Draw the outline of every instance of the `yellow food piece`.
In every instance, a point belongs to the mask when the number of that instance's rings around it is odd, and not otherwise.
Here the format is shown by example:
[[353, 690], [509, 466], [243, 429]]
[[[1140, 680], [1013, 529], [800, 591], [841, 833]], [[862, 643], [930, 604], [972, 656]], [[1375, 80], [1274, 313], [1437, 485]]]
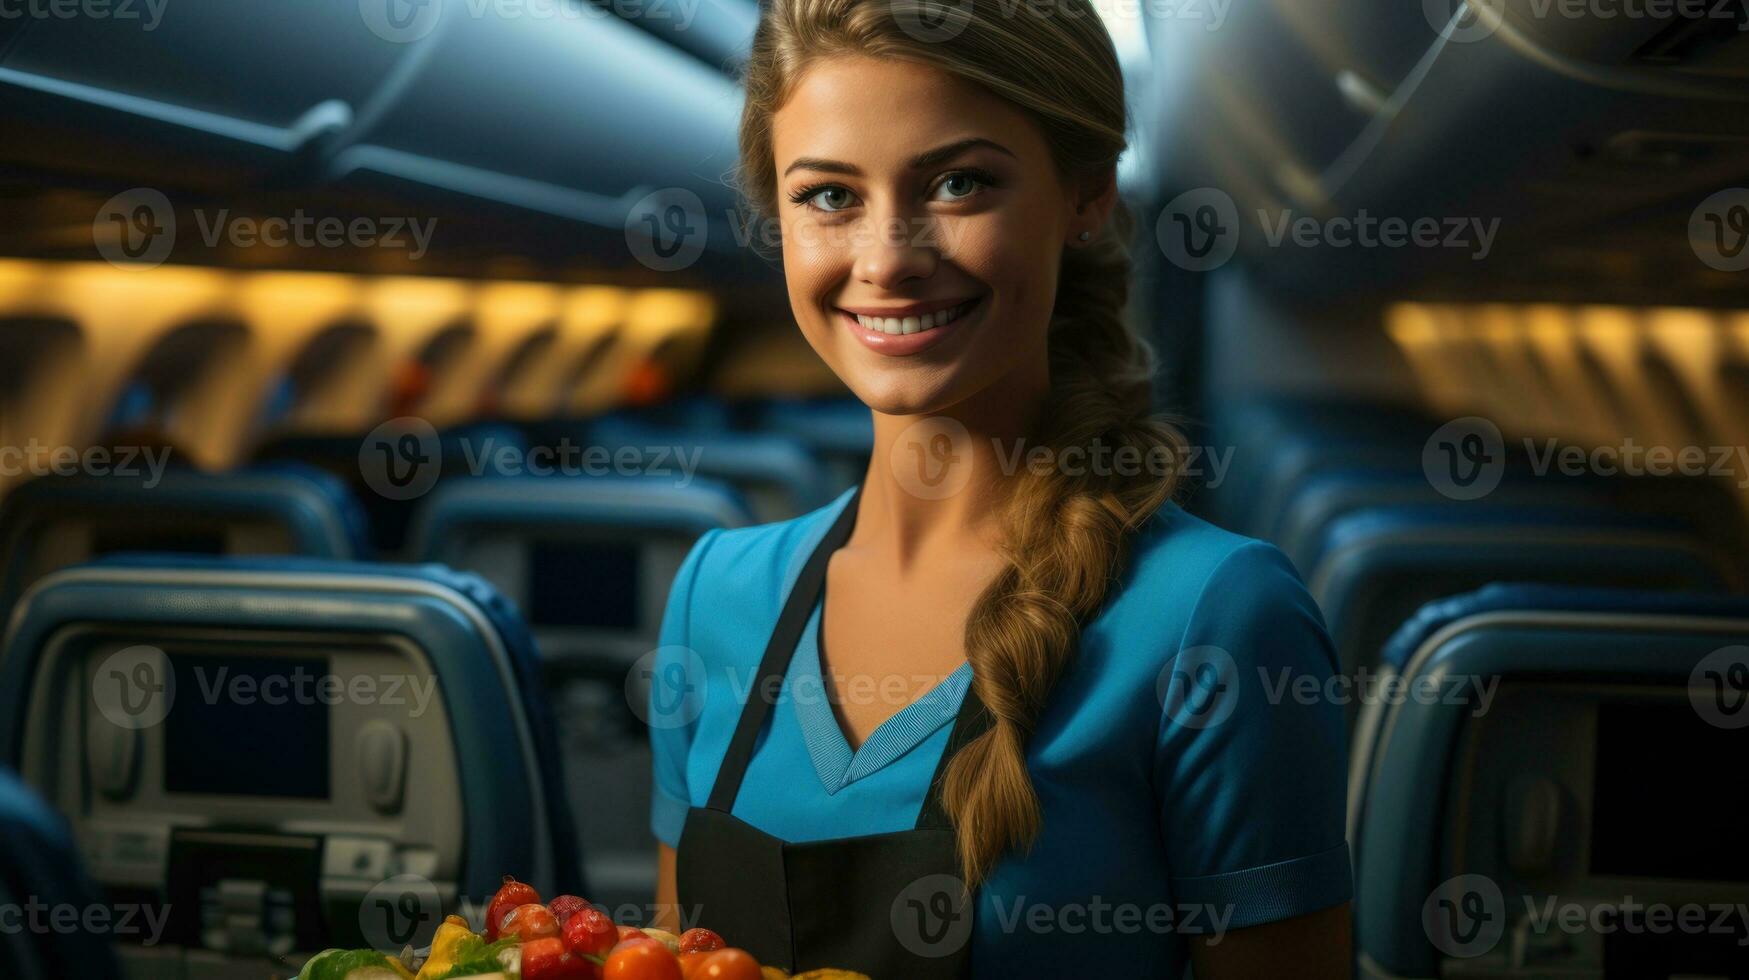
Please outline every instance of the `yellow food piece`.
[[456, 915], [449, 915], [433, 935], [429, 956], [417, 975], [416, 980], [431, 980], [445, 975], [455, 966], [457, 949], [462, 940], [473, 935], [465, 920]]
[[672, 953], [678, 954], [679, 936], [663, 930], [651, 928], [644, 928], [643, 931], [651, 938], [660, 942]]
[[761, 969], [763, 980], [790, 980], [790, 975], [780, 968], [768, 966], [762, 966]]

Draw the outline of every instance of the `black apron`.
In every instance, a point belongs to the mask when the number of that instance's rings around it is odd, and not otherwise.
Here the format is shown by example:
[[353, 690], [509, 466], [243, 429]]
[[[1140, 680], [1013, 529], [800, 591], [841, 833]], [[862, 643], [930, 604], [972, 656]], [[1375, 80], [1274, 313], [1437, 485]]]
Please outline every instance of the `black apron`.
[[969, 977], [971, 934], [975, 897], [964, 890], [952, 828], [940, 801], [940, 784], [946, 762], [961, 746], [989, 728], [989, 717], [975, 691], [968, 688], [944, 754], [937, 764], [914, 830], [790, 844], [737, 819], [731, 812], [761, 729], [779, 692], [799, 638], [822, 591], [829, 558], [850, 537], [860, 496], [859, 489], [809, 558], [784, 605], [705, 808], [690, 808], [676, 855], [679, 910], [688, 921], [711, 929], [766, 964], [795, 972], [826, 967], [858, 971], [878, 980], [945, 980]]

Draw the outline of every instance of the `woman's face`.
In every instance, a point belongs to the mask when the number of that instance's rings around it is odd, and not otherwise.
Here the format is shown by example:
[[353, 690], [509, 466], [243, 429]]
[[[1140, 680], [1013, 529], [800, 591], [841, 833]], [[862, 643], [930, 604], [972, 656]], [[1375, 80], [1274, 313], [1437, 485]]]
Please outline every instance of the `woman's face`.
[[772, 122], [785, 273], [793, 312], [810, 345], [865, 404], [883, 414], [910, 415], [943, 411], [993, 386], [1043, 389], [1047, 381], [1046, 337], [1062, 248], [1081, 231], [1097, 232], [1097, 223], [1077, 213], [1076, 195], [1057, 173], [1039, 128], [1016, 108], [972, 83], [917, 62], [839, 55], [811, 62]]

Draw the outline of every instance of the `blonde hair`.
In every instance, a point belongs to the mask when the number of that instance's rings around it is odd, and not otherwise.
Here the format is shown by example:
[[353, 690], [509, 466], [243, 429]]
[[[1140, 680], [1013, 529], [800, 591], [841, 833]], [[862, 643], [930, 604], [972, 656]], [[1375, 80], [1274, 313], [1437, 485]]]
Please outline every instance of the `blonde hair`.
[[[1005, 568], [977, 600], [967, 621], [965, 642], [977, 692], [991, 713], [992, 728], [957, 751], [945, 771], [942, 801], [954, 825], [962, 876], [969, 887], [983, 881], [1007, 851], [1028, 849], [1041, 828], [1040, 804], [1025, 763], [1026, 745], [1053, 688], [1074, 658], [1081, 626], [1097, 613], [1123, 562], [1126, 537], [1172, 496], [1176, 473], [1118, 473], [1028, 469], [1015, 480], [1003, 515]], [[1036, 120], [1061, 176], [1073, 180], [1109, 178], [1125, 145], [1126, 116], [1122, 76], [1109, 34], [1088, 0], [1053, 0], [1048, 12], [1021, 3], [1007, 16], [997, 0], [766, 0], [745, 72], [746, 96], [740, 131], [740, 184], [752, 211], [772, 217], [778, 192], [770, 122], [810, 60], [840, 54], [901, 58], [930, 65], [987, 88]], [[1101, 445], [1121, 458], [1182, 460], [1184, 443], [1176, 428], [1151, 414], [1152, 351], [1123, 316], [1130, 279], [1129, 243], [1133, 222], [1120, 201], [1110, 223], [1082, 247], [1064, 249], [1048, 338], [1051, 390], [1035, 441], [1054, 450]]]

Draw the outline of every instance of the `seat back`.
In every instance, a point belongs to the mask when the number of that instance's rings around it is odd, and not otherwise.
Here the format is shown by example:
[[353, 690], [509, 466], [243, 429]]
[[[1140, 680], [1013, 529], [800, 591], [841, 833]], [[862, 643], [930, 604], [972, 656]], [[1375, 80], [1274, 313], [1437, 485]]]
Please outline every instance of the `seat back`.
[[166, 469], [161, 475], [55, 476], [30, 480], [12, 491], [0, 505], [0, 607], [7, 609], [28, 586], [50, 572], [109, 552], [146, 550], [214, 554], [298, 554], [331, 558], [356, 558], [365, 550], [363, 516], [355, 499], [335, 477], [320, 470], [296, 464], [272, 464], [220, 474], [181, 468]]
[[456, 480], [438, 484], [416, 519], [408, 544], [414, 560], [438, 562], [479, 573], [519, 606], [534, 629], [542, 655], [548, 661], [610, 662], [620, 668], [648, 650], [657, 633], [668, 586], [694, 540], [711, 529], [749, 524], [753, 519], [741, 497], [725, 484], [703, 478], [684, 481], [668, 477], [557, 477], [536, 476]]
[[648, 820], [651, 788], [649, 736], [634, 707], [646, 703], [644, 660], [657, 646], [661, 616], [670, 586], [693, 542], [711, 529], [744, 525], [753, 520], [736, 493], [723, 484], [698, 477], [685, 485], [665, 477], [530, 477], [450, 481], [438, 485], [417, 521], [410, 541], [419, 557], [478, 572], [519, 605], [529, 619], [558, 708], [566, 762], [566, 779], [583, 822], [594, 900], [613, 907], [649, 905], [655, 885]]
[[1682, 522], [1698, 536], [1713, 538], [1741, 551], [1743, 520], [1738, 500], [1728, 487], [1710, 480], [1684, 477], [1576, 477], [1536, 474], [1515, 468], [1505, 472], [1499, 486], [1478, 499], [1454, 500], [1437, 490], [1422, 471], [1385, 466], [1328, 468], [1305, 477], [1293, 490], [1275, 526], [1273, 541], [1300, 567], [1311, 568], [1310, 554], [1319, 547], [1330, 525], [1348, 515], [1371, 508], [1412, 506], [1481, 513], [1500, 508], [1573, 509], [1583, 511], [1608, 510], [1665, 522]]
[[821, 398], [817, 399], [775, 399], [761, 405], [753, 415], [752, 425], [756, 430], [774, 432], [799, 440], [827, 467], [831, 483], [826, 492], [833, 495], [863, 480], [873, 446], [872, 416], [866, 406], [853, 398]]
[[1357, 467], [1419, 470], [1422, 446], [1440, 424], [1419, 411], [1376, 403], [1274, 397], [1239, 406], [1217, 421], [1217, 440], [1236, 447], [1230, 470], [1221, 487], [1209, 494], [1219, 521], [1233, 530], [1281, 543], [1281, 525], [1301, 484], [1327, 471]]
[[409, 528], [431, 483], [445, 478], [481, 475], [501, 453], [510, 453], [513, 458], [526, 459], [529, 441], [518, 427], [498, 422], [482, 422], [436, 431], [416, 421], [402, 425], [388, 423], [364, 435], [292, 435], [271, 441], [256, 456], [263, 461], [290, 461], [318, 468], [341, 479], [360, 503], [373, 551], [384, 558], [404, 555]]
[[1749, 882], [1749, 856], [1736, 844], [1749, 795], [1741, 770], [1749, 739], [1749, 599], [1514, 584], [1444, 599], [1420, 610], [1391, 640], [1382, 670], [1394, 696], [1368, 702], [1351, 756], [1350, 839], [1356, 870], [1355, 918], [1362, 975], [1371, 977], [1510, 976], [1722, 976], [1739, 974], [1749, 935], [1735, 916], [1721, 932], [1718, 916], [1705, 915], [1699, 927], [1673, 928], [1672, 911], [1691, 906], [1738, 908]]
[[1465, 592], [1504, 578], [1532, 582], [1706, 592], [1741, 591], [1743, 582], [1737, 558], [1696, 535], [1685, 523], [1610, 511], [1497, 506], [1380, 506], [1359, 510], [1332, 521], [1305, 560], [1308, 586], [1323, 612], [1346, 673], [1374, 668], [1385, 640], [1416, 608], [1439, 597]]
[[743, 496], [757, 521], [768, 522], [786, 520], [824, 505], [830, 498], [831, 477], [825, 466], [798, 439], [780, 434], [718, 430], [699, 430], [651, 425], [609, 417], [591, 424], [583, 435], [587, 445], [613, 457], [616, 466], [626, 466], [638, 473], [659, 474], [664, 468], [689, 478], [694, 474], [728, 483]]
[[170, 906], [169, 942], [162, 948], [123, 950], [140, 970], [217, 977], [260, 977], [266, 967], [329, 946], [418, 947], [449, 909], [482, 907], [507, 873], [549, 890], [579, 890], [581, 859], [559, 771], [557, 742], [529, 636], [510, 605], [480, 578], [437, 566], [396, 566], [300, 558], [240, 559], [128, 554], [56, 572], [25, 595], [0, 657], [0, 755], [71, 819], [99, 882]]
[[[101, 912], [102, 929], [120, 931], [114, 909], [105, 905], [83, 871], [64, 821], [9, 770], [0, 768], [0, 908], [12, 910], [16, 918], [0, 931], [0, 974], [12, 980], [57, 980], [75, 977], [96, 980], [122, 980], [115, 953], [99, 932], [54, 927], [57, 917], [66, 922], [65, 910], [71, 910], [75, 922], [88, 923], [98, 920], [92, 913]], [[138, 910], [129, 915], [128, 931], [134, 930]]]

